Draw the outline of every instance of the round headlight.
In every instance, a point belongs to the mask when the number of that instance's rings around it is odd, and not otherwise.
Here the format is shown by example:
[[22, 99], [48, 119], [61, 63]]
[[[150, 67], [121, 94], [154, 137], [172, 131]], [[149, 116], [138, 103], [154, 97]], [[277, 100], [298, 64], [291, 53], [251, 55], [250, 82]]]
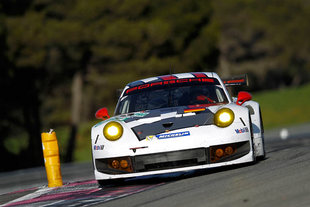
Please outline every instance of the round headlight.
[[123, 128], [121, 124], [117, 122], [112, 121], [105, 125], [104, 130], [103, 128], [103, 133], [106, 139], [110, 140], [111, 141], [115, 141], [117, 140], [122, 136], [123, 132]]
[[230, 125], [234, 120], [234, 114], [232, 110], [227, 108], [223, 108], [221, 109], [215, 113], [214, 118], [214, 122], [216, 126], [221, 127], [226, 127]]

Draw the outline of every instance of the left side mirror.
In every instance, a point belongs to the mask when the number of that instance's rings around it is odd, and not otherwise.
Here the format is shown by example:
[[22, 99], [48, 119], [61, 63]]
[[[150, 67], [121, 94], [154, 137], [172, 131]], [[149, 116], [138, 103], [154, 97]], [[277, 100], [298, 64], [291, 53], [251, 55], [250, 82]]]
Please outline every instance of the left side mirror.
[[252, 98], [251, 94], [247, 92], [242, 91], [238, 93], [237, 101], [236, 104], [238, 105], [242, 105], [244, 102], [252, 100]]
[[95, 115], [96, 118], [99, 119], [105, 120], [111, 117], [108, 115], [108, 111], [107, 108], [103, 107], [105, 108], [101, 108], [98, 110], [97, 111]]

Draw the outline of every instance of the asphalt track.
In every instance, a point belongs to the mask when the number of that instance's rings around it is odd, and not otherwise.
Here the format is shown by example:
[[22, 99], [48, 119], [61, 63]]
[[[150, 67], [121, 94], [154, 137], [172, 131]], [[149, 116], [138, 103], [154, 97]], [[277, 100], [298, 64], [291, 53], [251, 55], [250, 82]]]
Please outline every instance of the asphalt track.
[[179, 206], [295, 206], [310, 206], [310, 123], [285, 130], [280, 129], [267, 132], [265, 138], [266, 143], [267, 158], [254, 164], [191, 172], [183, 175], [173, 174], [164, 177], [141, 180], [133, 180], [117, 185], [109, 185], [99, 188], [93, 177], [91, 163], [86, 163], [62, 166], [62, 172], [65, 185], [59, 188], [47, 188], [44, 168], [36, 168], [0, 174], [0, 206], [118, 206]]

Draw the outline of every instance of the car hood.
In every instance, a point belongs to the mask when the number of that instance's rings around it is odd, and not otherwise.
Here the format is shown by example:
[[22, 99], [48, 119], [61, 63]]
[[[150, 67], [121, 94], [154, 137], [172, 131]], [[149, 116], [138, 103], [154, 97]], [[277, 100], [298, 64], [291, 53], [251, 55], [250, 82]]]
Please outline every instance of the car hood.
[[137, 137], [140, 141], [146, 139], [147, 136], [152, 136], [166, 132], [185, 128], [202, 126], [203, 125], [209, 125], [214, 123], [213, 119], [214, 115], [208, 108], [202, 107], [194, 107], [190, 108], [186, 107], [176, 107], [172, 108], [159, 109], [139, 112], [131, 114], [119, 116], [132, 130]]

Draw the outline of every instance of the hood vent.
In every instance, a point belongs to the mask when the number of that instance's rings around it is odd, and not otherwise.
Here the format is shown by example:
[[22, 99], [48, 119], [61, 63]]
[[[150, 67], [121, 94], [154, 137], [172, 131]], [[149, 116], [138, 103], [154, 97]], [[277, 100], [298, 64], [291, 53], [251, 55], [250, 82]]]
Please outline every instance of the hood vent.
[[169, 122], [161, 124], [164, 126], [162, 127], [168, 128], [172, 127], [173, 123], [174, 122]]
[[214, 114], [209, 110], [204, 110], [206, 111], [198, 112], [195, 115], [185, 116], [184, 117], [184, 113], [181, 117], [173, 117], [161, 120], [156, 122], [143, 124], [133, 127], [132, 129], [135, 134], [140, 141], [145, 139], [147, 137], [145, 136], [156, 135], [162, 133], [163, 133], [168, 129], [170, 130], [169, 131], [197, 126], [208, 125], [209, 125], [213, 124], [213, 120]]

